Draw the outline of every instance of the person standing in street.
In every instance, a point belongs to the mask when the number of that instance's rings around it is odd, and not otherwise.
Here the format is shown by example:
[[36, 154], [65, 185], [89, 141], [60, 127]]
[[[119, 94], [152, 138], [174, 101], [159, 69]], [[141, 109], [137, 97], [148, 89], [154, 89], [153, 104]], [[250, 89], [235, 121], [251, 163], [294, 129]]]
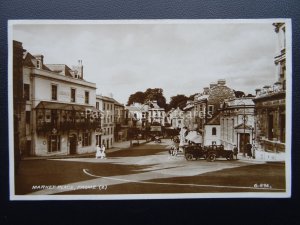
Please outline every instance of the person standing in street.
[[96, 147], [96, 159], [101, 158], [101, 149], [98, 144]]
[[248, 142], [246, 146], [247, 152], [247, 154], [248, 158], [252, 158], [252, 145], [249, 143]]
[[101, 157], [102, 159], [107, 157], [106, 156], [105, 150], [106, 150], [104, 145], [102, 145], [101, 150], [102, 150], [101, 153], [102, 151]]
[[236, 145], [235, 145], [234, 144], [233, 153], [237, 161], [238, 149]]

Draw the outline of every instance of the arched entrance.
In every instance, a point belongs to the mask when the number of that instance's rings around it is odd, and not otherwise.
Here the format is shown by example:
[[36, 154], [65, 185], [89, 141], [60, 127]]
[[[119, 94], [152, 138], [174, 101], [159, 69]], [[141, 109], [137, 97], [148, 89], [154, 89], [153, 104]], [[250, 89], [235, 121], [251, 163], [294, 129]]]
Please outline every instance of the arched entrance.
[[73, 134], [69, 136], [70, 150], [70, 154], [73, 155], [71, 154], [76, 154], [77, 152], [77, 136], [74, 134]]

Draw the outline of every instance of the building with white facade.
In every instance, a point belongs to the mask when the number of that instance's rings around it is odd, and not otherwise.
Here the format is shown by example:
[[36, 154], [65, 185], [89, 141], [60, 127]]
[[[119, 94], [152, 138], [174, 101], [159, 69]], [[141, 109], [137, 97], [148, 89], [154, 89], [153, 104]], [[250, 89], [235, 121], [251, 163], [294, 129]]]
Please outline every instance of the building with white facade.
[[242, 98], [236, 98], [225, 101], [222, 106], [220, 113], [220, 136], [221, 144], [224, 145], [224, 148], [233, 150], [235, 144], [236, 145], [240, 153], [246, 153], [246, 144], [249, 143], [252, 145], [254, 144], [255, 123], [254, 119], [255, 113], [253, 98], [255, 97], [244, 97]]
[[23, 156], [44, 156], [63, 155], [87, 153], [95, 151], [96, 142], [95, 135], [95, 130], [101, 126], [98, 114], [100, 112], [95, 109], [96, 84], [84, 80], [82, 61], [78, 60], [78, 66], [71, 69], [67, 65], [61, 64], [45, 64], [43, 55], [37, 55], [35, 56], [24, 50], [20, 42], [14, 41], [13, 45], [14, 49], [22, 49], [23, 54], [22, 61], [18, 61], [14, 60], [13, 66], [20, 69], [21, 74], [13, 73], [14, 81], [19, 82], [18, 87], [14, 86], [13, 94], [22, 95], [18, 102], [14, 102], [19, 108], [16, 121], [18, 129], [18, 146], [19, 150]]
[[146, 104], [148, 109], [147, 111], [148, 113], [148, 122], [151, 124], [155, 123], [157, 124], [161, 124], [159, 125], [164, 126], [165, 122], [165, 109], [158, 106], [157, 102], [155, 99], [154, 101], [150, 101]]
[[170, 125], [171, 123], [171, 127], [176, 128], [174, 129], [178, 128], [182, 128], [180, 127], [184, 126], [184, 111], [182, 110], [178, 107], [175, 109], [174, 108], [169, 111], [167, 115], [167, 120]]
[[163, 127], [165, 123], [166, 112], [165, 114], [165, 109], [158, 106], [157, 101], [150, 101], [144, 104], [136, 103], [135, 103], [129, 106], [126, 106], [125, 109], [128, 110], [128, 118], [130, 122], [130, 126], [132, 126], [140, 128], [146, 127], [147, 125], [158, 124]]
[[185, 107], [183, 109], [183, 125], [188, 128], [189, 131], [198, 129], [195, 123], [194, 104], [195, 106], [194, 101], [188, 100]]
[[220, 115], [218, 112], [217, 114], [205, 124], [204, 124], [203, 143], [204, 146], [213, 145], [220, 145], [221, 143], [220, 136], [221, 138], [220, 125]]
[[102, 127], [101, 133], [97, 134], [96, 133], [96, 138], [97, 144], [102, 145], [103, 145], [108, 149], [112, 147], [114, 142], [114, 136], [115, 122], [114, 124], [115, 116], [115, 100], [111, 97], [104, 96], [100, 95], [96, 95], [96, 108], [102, 111], [101, 122], [101, 129]]
[[126, 112], [125, 107], [124, 105], [115, 100], [114, 101], [114, 121], [115, 125], [114, 132], [114, 140], [117, 141], [123, 141], [127, 140], [128, 124], [128, 122], [125, 117]]

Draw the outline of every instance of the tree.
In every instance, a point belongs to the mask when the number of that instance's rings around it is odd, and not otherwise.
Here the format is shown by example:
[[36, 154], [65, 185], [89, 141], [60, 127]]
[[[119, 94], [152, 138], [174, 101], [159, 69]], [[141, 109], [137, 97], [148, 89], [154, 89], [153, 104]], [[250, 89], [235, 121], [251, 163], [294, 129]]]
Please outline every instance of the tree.
[[197, 93], [193, 94], [188, 97], [188, 100], [194, 100], [194, 99], [197, 94]]
[[182, 94], [178, 94], [180, 95], [172, 96], [170, 102], [168, 106], [168, 110], [172, 110], [170, 109], [174, 108], [176, 109], [178, 107], [182, 109], [186, 104], [188, 99], [189, 99], [188, 97]]
[[141, 91], [139, 91], [135, 93], [130, 95], [129, 100], [128, 98], [127, 106], [128, 106], [134, 103], [139, 103], [143, 104], [145, 101], [145, 93]]
[[145, 101], [144, 103], [151, 101], [152, 101], [156, 100], [159, 107], [160, 106], [162, 108], [166, 108], [167, 105], [165, 97], [163, 95], [163, 89], [159, 88], [152, 88], [154, 89], [148, 88], [145, 92]]
[[233, 90], [236, 98], [240, 98], [245, 96], [245, 93], [242, 91], [237, 91]]

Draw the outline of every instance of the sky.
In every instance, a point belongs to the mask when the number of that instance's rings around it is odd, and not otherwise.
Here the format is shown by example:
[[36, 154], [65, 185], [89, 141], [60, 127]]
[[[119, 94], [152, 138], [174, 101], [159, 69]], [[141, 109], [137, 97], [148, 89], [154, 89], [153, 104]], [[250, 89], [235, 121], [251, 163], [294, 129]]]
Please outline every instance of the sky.
[[162, 88], [168, 103], [171, 97], [180, 94], [190, 95], [201, 92], [211, 83], [221, 79], [226, 79], [226, 85], [231, 88], [253, 94], [256, 88], [261, 88], [265, 85], [271, 85], [276, 82], [277, 76], [274, 60], [277, 50], [278, 39], [271, 21], [265, 21], [253, 20], [249, 22], [227, 21], [216, 22], [206, 21], [195, 21], [189, 22], [173, 20], [168, 22], [158, 21], [148, 22], [135, 21], [127, 23], [123, 21], [91, 22], [65, 24], [65, 22], [45, 23], [34, 24], [30, 23], [13, 24], [12, 38], [23, 43], [23, 47], [32, 54], [44, 54], [44, 64], [66, 64], [71, 68], [81, 59], [84, 67], [84, 79], [97, 84], [97, 94], [108, 95], [112, 94], [115, 99], [122, 103], [126, 104], [130, 95], [138, 91], [144, 91], [148, 88]]

